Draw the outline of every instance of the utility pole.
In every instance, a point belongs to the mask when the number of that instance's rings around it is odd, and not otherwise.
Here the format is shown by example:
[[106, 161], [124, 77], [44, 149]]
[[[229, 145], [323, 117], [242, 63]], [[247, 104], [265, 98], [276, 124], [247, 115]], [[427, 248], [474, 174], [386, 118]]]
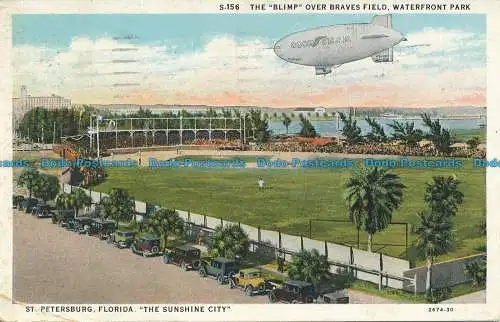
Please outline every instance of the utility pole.
[[55, 121], [54, 120], [53, 127], [53, 146], [55, 143], [55, 139], [56, 125]]
[[96, 121], [97, 138], [97, 157], [98, 161], [100, 159], [99, 142], [99, 126], [100, 116], [97, 116]]
[[93, 143], [93, 129], [92, 116], [94, 116], [93, 114], [90, 118], [90, 126], [89, 130], [90, 138], [90, 151], [92, 151]]

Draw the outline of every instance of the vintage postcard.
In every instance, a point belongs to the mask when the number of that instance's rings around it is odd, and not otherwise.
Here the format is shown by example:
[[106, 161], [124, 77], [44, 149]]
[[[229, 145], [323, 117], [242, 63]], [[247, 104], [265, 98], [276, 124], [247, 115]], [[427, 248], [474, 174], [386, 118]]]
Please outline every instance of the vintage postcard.
[[222, 2], [128, 3], [108, 2], [106, 6], [89, 1], [31, 3], [13, 1], [1, 8], [2, 128], [2, 181], [4, 213], [1, 219], [2, 250], [0, 319], [9, 320], [262, 320], [470, 320], [499, 318], [496, 267], [498, 260], [498, 208], [499, 168], [498, 57], [498, 5], [485, 1], [445, 3], [422, 1], [323, 2]]

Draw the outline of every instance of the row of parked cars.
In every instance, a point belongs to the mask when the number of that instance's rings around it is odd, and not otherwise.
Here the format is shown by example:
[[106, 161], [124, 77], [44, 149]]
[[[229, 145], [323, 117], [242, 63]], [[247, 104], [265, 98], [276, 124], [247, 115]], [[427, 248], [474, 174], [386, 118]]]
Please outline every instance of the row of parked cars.
[[133, 231], [119, 230], [115, 221], [89, 217], [75, 217], [74, 210], [56, 210], [32, 198], [22, 199], [14, 197], [14, 207], [41, 218], [50, 217], [53, 223], [79, 234], [86, 234], [90, 236], [95, 236], [118, 248], [130, 248], [133, 253], [146, 257], [153, 256], [163, 256], [163, 263], [179, 266], [183, 271], [196, 270], [202, 278], [213, 277], [219, 285], [226, 285], [231, 288], [240, 288], [246, 296], [267, 295], [270, 302], [275, 303], [349, 303], [349, 298], [346, 291], [332, 286], [317, 287], [310, 283], [302, 281], [290, 280], [283, 283], [276, 279], [265, 278], [260, 268], [242, 268], [242, 261], [219, 257], [215, 258], [203, 257], [200, 249], [189, 245], [176, 246], [168, 250], [162, 251], [160, 237], [152, 235], [137, 236]]

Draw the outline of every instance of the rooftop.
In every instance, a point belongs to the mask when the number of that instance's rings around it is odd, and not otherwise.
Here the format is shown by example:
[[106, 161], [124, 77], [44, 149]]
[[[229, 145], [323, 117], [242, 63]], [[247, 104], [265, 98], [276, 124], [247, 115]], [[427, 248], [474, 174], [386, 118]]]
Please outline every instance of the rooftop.
[[160, 238], [160, 237], [153, 235], [147, 235], [143, 236], [140, 236], [139, 239], [148, 240], [159, 240]]
[[246, 269], [242, 269], [239, 271], [245, 274], [258, 273], [262, 272], [259, 270], [261, 269], [255, 268], [247, 268]]
[[235, 260], [219, 257], [218, 258], [214, 258], [213, 260], [221, 263], [233, 263], [237, 262]]
[[199, 249], [188, 245], [181, 245], [183, 246], [178, 246], [174, 248], [181, 250], [186, 251], [200, 250]]

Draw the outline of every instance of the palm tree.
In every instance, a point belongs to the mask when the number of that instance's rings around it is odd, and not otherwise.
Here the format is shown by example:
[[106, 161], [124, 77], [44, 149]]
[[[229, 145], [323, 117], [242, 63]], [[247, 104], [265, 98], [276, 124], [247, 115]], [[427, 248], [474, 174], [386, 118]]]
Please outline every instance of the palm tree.
[[286, 115], [284, 115], [283, 118], [283, 125], [284, 125], [286, 129], [286, 133], [288, 134], [289, 127], [292, 121], [291, 118]]
[[295, 280], [299, 280], [312, 283], [312, 284], [317, 285], [321, 282], [329, 279], [333, 276], [330, 270], [330, 266], [327, 256], [319, 254], [318, 249], [312, 249], [311, 251], [303, 250], [293, 257], [288, 269], [287, 273], [290, 279]]
[[426, 259], [427, 265], [426, 293], [430, 294], [431, 289], [432, 267], [436, 257], [445, 254], [453, 248], [452, 222], [449, 218], [438, 213], [428, 212], [419, 213], [418, 215], [420, 222], [416, 230], [418, 236], [418, 240], [416, 246], [420, 254]]
[[311, 122], [307, 118], [301, 117], [300, 119], [302, 127], [300, 132], [300, 136], [310, 138], [317, 137], [318, 135], [314, 127]]
[[20, 176], [17, 182], [18, 186], [23, 187], [25, 187], [29, 192], [29, 198], [31, 198], [34, 190], [38, 184], [40, 179], [40, 173], [34, 168], [30, 167], [25, 170], [24, 171]]
[[363, 168], [354, 171], [353, 176], [347, 180], [345, 185], [346, 189], [345, 199], [348, 203], [350, 220], [357, 225], [358, 231], [362, 226], [368, 234], [368, 251], [372, 252], [372, 239], [374, 234], [387, 228], [392, 219], [392, 213], [399, 208], [403, 200], [403, 189], [406, 187], [401, 183], [398, 175], [390, 173], [385, 169], [374, 168], [373, 170], [369, 171]]
[[387, 125], [393, 129], [392, 139], [396, 140], [400, 140], [410, 147], [414, 147], [421, 141], [423, 137], [423, 133], [420, 129], [416, 129], [414, 122], [410, 122], [402, 123], [394, 120], [393, 122], [394, 123]]
[[421, 115], [424, 126], [429, 127], [429, 132], [427, 136], [432, 142], [436, 148], [438, 152], [444, 153], [448, 153], [450, 151], [451, 139], [451, 135], [449, 131], [442, 128], [439, 120], [432, 121], [429, 114], [423, 113]]
[[371, 128], [371, 132], [366, 135], [367, 139], [372, 142], [381, 143], [385, 142], [387, 141], [387, 137], [384, 130], [383, 126], [374, 119], [371, 118], [367, 116], [365, 120]]
[[343, 112], [339, 112], [340, 119], [343, 125], [341, 130], [342, 134], [345, 138], [347, 145], [355, 145], [361, 143], [363, 140], [361, 128], [357, 124], [357, 122], [354, 117], [354, 110], [350, 109], [347, 117]]
[[71, 203], [71, 198], [70, 194], [66, 193], [63, 193], [59, 195], [56, 200], [56, 207], [60, 209], [70, 209], [72, 208]]
[[153, 213], [149, 218], [148, 226], [155, 234], [159, 236], [163, 236], [163, 245], [164, 249], [167, 246], [168, 236], [171, 233], [177, 236], [181, 236], [184, 232], [184, 221], [175, 210], [165, 209], [161, 209]]
[[83, 207], [86, 206], [90, 206], [92, 202], [92, 200], [90, 196], [85, 193], [83, 189], [76, 188], [71, 192], [70, 197], [70, 202], [72, 207], [75, 211], [75, 218], [78, 217], [79, 210]]
[[129, 221], [133, 219], [133, 217], [135, 221], [135, 202], [131, 196], [129, 196], [128, 192], [121, 188], [113, 188], [108, 197], [104, 198], [101, 202], [105, 216], [113, 219], [118, 223], [121, 221]]
[[212, 244], [210, 250], [212, 256], [230, 258], [228, 259], [243, 258], [247, 256], [249, 249], [249, 236], [237, 225], [232, 224], [225, 226], [220, 225], [216, 227], [212, 237]]
[[464, 195], [459, 189], [460, 181], [459, 182], [455, 176], [450, 176], [446, 177], [442, 176], [433, 176], [433, 183], [427, 183], [426, 189], [425, 200], [431, 210], [435, 213], [440, 213], [449, 216], [453, 216], [457, 213], [459, 205], [463, 203]]

